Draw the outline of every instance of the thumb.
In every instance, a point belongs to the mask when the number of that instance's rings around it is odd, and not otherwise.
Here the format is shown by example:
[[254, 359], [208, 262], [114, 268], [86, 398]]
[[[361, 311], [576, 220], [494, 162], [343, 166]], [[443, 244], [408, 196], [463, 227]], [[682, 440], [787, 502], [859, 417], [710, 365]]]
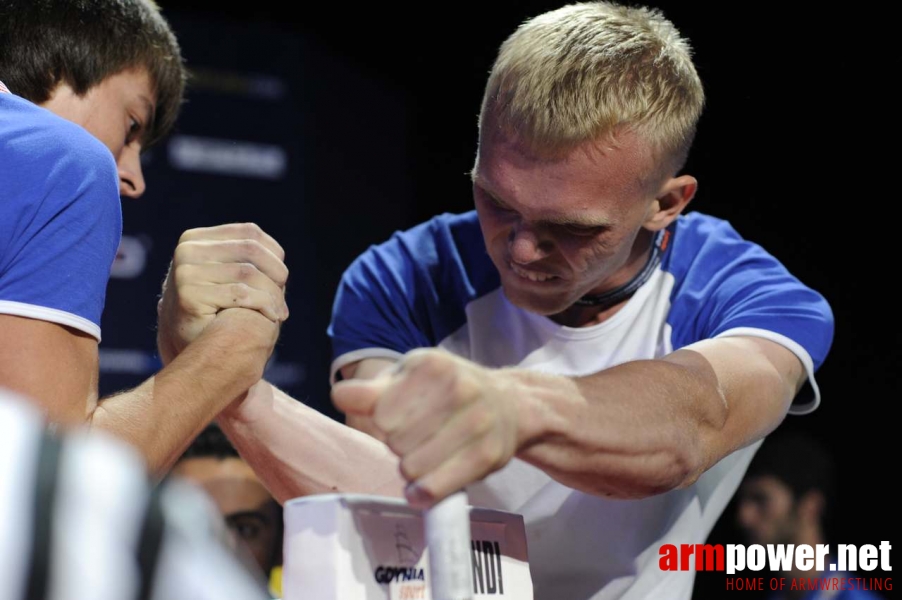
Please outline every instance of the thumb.
[[338, 382], [333, 385], [331, 392], [332, 401], [336, 408], [346, 414], [358, 416], [372, 416], [377, 402], [388, 386], [388, 378], [379, 377], [375, 379], [351, 379]]

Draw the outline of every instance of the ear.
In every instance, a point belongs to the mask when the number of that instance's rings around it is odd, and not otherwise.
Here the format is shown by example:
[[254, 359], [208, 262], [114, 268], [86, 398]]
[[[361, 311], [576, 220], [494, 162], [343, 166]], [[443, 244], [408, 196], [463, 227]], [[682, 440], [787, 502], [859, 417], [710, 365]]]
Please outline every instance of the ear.
[[678, 217], [695, 195], [697, 188], [697, 180], [691, 175], [682, 175], [677, 177], [669, 178], [659, 189], [654, 200], [649, 207], [646, 216], [643, 227], [651, 231], [657, 231], [666, 227]]
[[808, 490], [797, 502], [797, 513], [802, 520], [809, 523], [819, 523], [824, 514], [826, 500], [823, 493], [818, 490]]

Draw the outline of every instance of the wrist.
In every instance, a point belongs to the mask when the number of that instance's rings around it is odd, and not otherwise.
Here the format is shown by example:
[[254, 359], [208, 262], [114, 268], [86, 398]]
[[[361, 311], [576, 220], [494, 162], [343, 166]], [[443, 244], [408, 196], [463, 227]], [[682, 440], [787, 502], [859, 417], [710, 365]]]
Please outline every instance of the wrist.
[[157, 337], [156, 341], [158, 354], [162, 364], [164, 367], [170, 364], [177, 354], [175, 351], [172, 343], [168, 341], [167, 336], [164, 335], [163, 330], [158, 327]]
[[166, 325], [167, 321], [168, 308], [171, 302], [167, 302], [167, 298], [165, 293], [167, 280], [164, 280], [163, 291], [158, 299], [156, 308], [157, 316], [157, 328], [156, 343], [159, 356], [163, 366], [167, 365], [176, 357], [178, 353], [172, 339], [171, 327]]
[[261, 378], [257, 383], [252, 386], [244, 393], [235, 398], [220, 414], [217, 418], [221, 425], [223, 421], [237, 425], [250, 425], [259, 419], [263, 413], [270, 410], [274, 402], [274, 394], [272, 386]]
[[221, 355], [222, 365], [230, 374], [230, 379], [241, 383], [240, 391], [246, 390], [262, 379], [276, 339], [277, 330], [273, 330], [271, 322], [255, 311], [239, 309], [223, 309], [204, 328], [196, 339], [185, 347], [184, 352], [204, 346], [211, 348]]
[[522, 369], [512, 368], [502, 370], [508, 378], [509, 386], [505, 394], [513, 402], [517, 417], [517, 453], [531, 447], [547, 437], [562, 433], [566, 428], [559, 413], [554, 408], [557, 402], [568, 395], [568, 391], [571, 387], [573, 393], [578, 393], [575, 383], [567, 377], [546, 374]]

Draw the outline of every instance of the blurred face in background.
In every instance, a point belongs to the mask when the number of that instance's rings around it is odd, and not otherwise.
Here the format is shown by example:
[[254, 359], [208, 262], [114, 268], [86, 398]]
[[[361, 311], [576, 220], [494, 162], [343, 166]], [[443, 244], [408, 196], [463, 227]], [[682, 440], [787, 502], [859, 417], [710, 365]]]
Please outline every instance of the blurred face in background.
[[196, 483], [208, 493], [221, 512], [232, 535], [236, 548], [251, 555], [267, 576], [274, 565], [280, 564], [280, 552], [282, 521], [280, 507], [263, 485], [248, 464], [238, 457], [191, 457], [180, 461], [173, 469], [173, 474]]
[[796, 502], [792, 490], [779, 479], [772, 476], [754, 476], [742, 483], [737, 496], [737, 524], [747, 537], [750, 543], [761, 544], [780, 544], [793, 543], [797, 524]]

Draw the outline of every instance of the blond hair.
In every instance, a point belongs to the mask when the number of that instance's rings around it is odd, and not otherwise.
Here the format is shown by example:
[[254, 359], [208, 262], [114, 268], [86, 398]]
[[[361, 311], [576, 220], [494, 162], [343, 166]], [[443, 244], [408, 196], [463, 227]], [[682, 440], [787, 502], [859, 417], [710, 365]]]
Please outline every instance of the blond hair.
[[690, 45], [658, 9], [627, 7], [608, 2], [588, 2], [567, 5], [524, 22], [502, 45], [487, 82], [479, 121], [481, 137], [489, 113], [494, 125], [538, 154], [553, 155], [566, 152], [585, 142], [606, 136], [611, 140], [625, 128], [636, 132], [651, 148], [671, 176], [684, 165], [704, 102], [703, 88], [692, 61]]

